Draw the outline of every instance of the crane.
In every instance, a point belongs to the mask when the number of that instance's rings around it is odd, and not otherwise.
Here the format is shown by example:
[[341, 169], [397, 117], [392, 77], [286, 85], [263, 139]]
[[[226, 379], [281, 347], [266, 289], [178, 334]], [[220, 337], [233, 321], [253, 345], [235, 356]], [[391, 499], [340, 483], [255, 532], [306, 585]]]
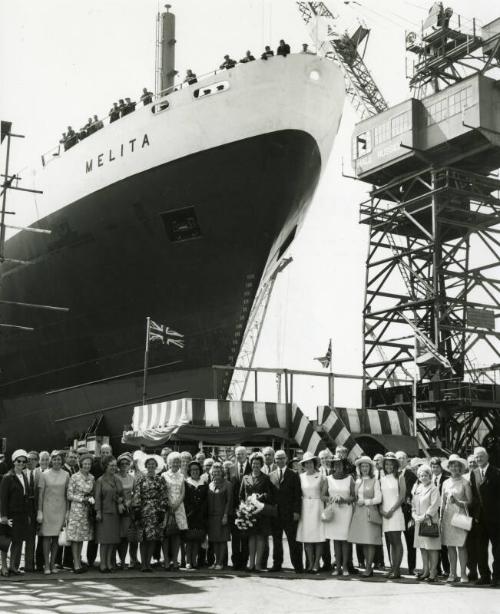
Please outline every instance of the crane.
[[[301, 16], [309, 31], [316, 45], [318, 53], [335, 61], [342, 70], [345, 81], [346, 94], [354, 108], [360, 115], [362, 119], [376, 114], [388, 109], [388, 104], [385, 99], [364, 62], [363, 57], [370, 30], [360, 23], [356, 31], [351, 35], [347, 32], [339, 34], [335, 25], [336, 18], [324, 2], [308, 2], [298, 1], [297, 5]], [[323, 36], [319, 36], [319, 25], [322, 20], [326, 26], [326, 30]]]

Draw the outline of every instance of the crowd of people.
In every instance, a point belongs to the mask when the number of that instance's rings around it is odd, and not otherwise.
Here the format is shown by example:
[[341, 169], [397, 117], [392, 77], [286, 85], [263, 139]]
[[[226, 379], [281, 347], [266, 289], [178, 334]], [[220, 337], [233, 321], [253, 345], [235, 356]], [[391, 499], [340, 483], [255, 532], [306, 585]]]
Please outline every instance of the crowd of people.
[[[440, 458], [409, 458], [404, 451], [361, 457], [351, 464], [345, 447], [337, 447], [334, 454], [325, 449], [318, 455], [300, 451], [290, 461], [285, 450], [268, 447], [249, 453], [246, 447], [238, 445], [226, 460], [164, 448], [160, 456], [140, 450], [114, 457], [110, 445], [103, 445], [97, 458], [84, 447], [64, 453], [17, 450], [11, 455], [12, 466], [0, 482], [0, 543], [2, 576], [19, 575], [24, 544], [24, 570], [53, 574], [66, 565], [81, 574], [94, 565], [99, 547], [99, 571], [107, 574], [130, 566], [149, 573], [155, 565], [174, 572], [181, 567], [191, 571], [204, 566], [220, 571], [231, 561], [233, 569], [255, 572], [283, 570], [283, 538], [286, 534], [291, 563], [296, 573], [331, 572], [334, 577], [370, 576], [382, 570], [388, 579], [397, 580], [402, 575], [403, 540], [406, 544], [408, 573], [432, 584], [444, 573], [448, 582], [500, 586], [500, 471], [489, 464], [487, 450], [478, 447], [466, 461], [453, 453], [446, 461], [446, 471]], [[421, 551], [422, 569], [416, 572], [416, 548]], [[492, 548], [493, 568], [489, 569], [489, 543]], [[358, 569], [353, 564], [353, 545], [356, 550]], [[86, 564], [82, 559], [82, 547], [86, 543]], [[389, 559], [384, 560], [384, 539]]]
[[[60, 141], [65, 151], [72, 147], [82, 140], [104, 127], [103, 121], [99, 119], [97, 115], [89, 117], [87, 123], [77, 132], [69, 125], [67, 131], [63, 133]], [[109, 124], [135, 111], [137, 103], [127, 97], [124, 99], [119, 99], [119, 102], [114, 102], [108, 114], [109, 118]], [[145, 106], [152, 103], [154, 94], [144, 87], [139, 101]]]
[[[65, 151], [69, 149], [82, 140], [104, 127], [103, 122], [95, 115], [89, 118], [87, 122], [79, 131], [75, 131], [71, 126], [68, 126], [66, 132], [63, 132], [62, 137], [59, 142], [63, 147]], [[113, 105], [108, 114], [110, 124], [134, 111], [137, 104], [129, 98], [125, 98], [113, 103]], [[276, 50], [276, 55], [281, 56], [285, 57], [291, 53], [290, 45], [281, 39]], [[139, 100], [145, 107], [153, 102], [153, 93], [144, 87]], [[187, 69], [183, 83], [188, 85], [192, 85], [198, 82], [197, 76], [191, 69]], [[225, 55], [222, 63], [219, 69], [230, 69], [236, 66], [238, 62], [230, 57], [229, 55]], [[264, 51], [260, 56], [262, 60], [267, 60], [275, 54], [269, 45], [266, 45]], [[255, 60], [254, 56], [249, 49], [239, 63], [247, 63]], [[312, 54], [307, 43], [303, 43], [301, 53]]]

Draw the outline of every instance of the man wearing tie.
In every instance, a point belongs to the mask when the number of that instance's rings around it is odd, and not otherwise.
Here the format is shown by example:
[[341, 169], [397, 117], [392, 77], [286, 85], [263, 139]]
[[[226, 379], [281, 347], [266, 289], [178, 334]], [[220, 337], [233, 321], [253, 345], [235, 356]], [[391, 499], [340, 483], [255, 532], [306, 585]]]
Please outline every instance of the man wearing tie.
[[407, 547], [408, 571], [409, 575], [415, 574], [416, 560], [416, 550], [414, 547], [414, 537], [415, 529], [412, 520], [412, 489], [417, 480], [416, 474], [412, 472], [410, 468], [407, 453], [399, 450], [396, 454], [400, 467], [401, 474], [404, 478], [406, 487], [406, 498], [401, 507], [405, 521], [405, 528], [404, 535]]
[[277, 518], [272, 518], [273, 564], [271, 571], [281, 571], [283, 560], [283, 530], [287, 538], [291, 562], [297, 574], [303, 572], [302, 550], [296, 539], [297, 526], [300, 515], [302, 498], [300, 479], [297, 473], [287, 468], [288, 459], [284, 450], [278, 450], [275, 455], [277, 469], [270, 473], [270, 478], [278, 511]]
[[63, 465], [62, 469], [68, 472], [70, 476], [78, 472], [79, 471], [78, 460], [78, 456], [75, 450], [70, 450], [67, 455], [65, 464]]
[[[471, 472], [471, 486], [473, 498], [472, 503], [472, 514], [474, 519], [473, 530], [476, 544], [478, 568], [480, 577], [475, 584], [483, 585], [490, 584], [494, 587], [500, 586], [500, 471], [491, 465], [486, 450], [480, 446], [473, 450], [479, 467]], [[489, 541], [492, 546], [493, 569], [491, 574], [488, 562], [488, 553]]]
[[275, 462], [275, 453], [273, 447], [267, 447], [263, 449], [264, 460], [264, 464], [262, 468], [262, 472], [268, 475], [277, 468], [277, 464]]
[[[25, 470], [28, 486], [28, 497], [30, 504], [31, 512], [30, 535], [25, 544], [25, 571], [30, 572], [35, 571], [35, 552], [36, 530], [36, 520], [38, 493], [38, 485], [40, 470], [37, 466], [39, 458], [37, 451], [29, 451], [27, 458], [27, 465]], [[43, 566], [43, 559], [38, 562]], [[40, 550], [40, 555], [43, 555]], [[40, 566], [37, 563], [37, 568]]]
[[[237, 528], [233, 522], [231, 529], [232, 555], [231, 554], [233, 569], [238, 570], [245, 569], [247, 564], [249, 554], [248, 551], [248, 537]], [[239, 446], [235, 448], [235, 474], [232, 480], [233, 492], [233, 509], [236, 510], [239, 505], [239, 495], [243, 476], [251, 473], [251, 468], [247, 458], [247, 449], [243, 446]]]

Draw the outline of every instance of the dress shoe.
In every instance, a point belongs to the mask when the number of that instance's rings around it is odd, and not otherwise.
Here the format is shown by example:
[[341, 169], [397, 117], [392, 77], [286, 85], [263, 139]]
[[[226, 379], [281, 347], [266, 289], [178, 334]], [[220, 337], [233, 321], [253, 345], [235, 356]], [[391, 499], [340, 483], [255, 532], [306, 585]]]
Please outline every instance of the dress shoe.
[[479, 586], [483, 586], [490, 585], [491, 581], [489, 578], [479, 578], [475, 581], [475, 585]]

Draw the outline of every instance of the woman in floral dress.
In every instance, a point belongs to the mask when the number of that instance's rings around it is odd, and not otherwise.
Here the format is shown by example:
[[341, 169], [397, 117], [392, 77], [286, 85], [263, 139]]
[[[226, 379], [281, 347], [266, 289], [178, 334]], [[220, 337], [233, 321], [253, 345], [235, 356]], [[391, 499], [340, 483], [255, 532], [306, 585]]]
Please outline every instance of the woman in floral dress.
[[188, 529], [187, 519], [184, 506], [185, 486], [184, 474], [180, 471], [181, 463], [181, 455], [177, 452], [171, 452], [167, 458], [168, 470], [161, 475], [166, 485], [168, 506], [162, 545], [164, 557], [164, 565], [165, 569], [171, 568], [175, 570], [179, 568], [178, 557], [181, 542], [180, 537], [180, 532]]
[[75, 573], [82, 573], [81, 555], [83, 542], [92, 540], [94, 533], [93, 520], [91, 517], [91, 512], [94, 501], [93, 497], [94, 491], [94, 477], [90, 472], [92, 464], [92, 456], [83, 456], [80, 460], [80, 470], [71, 476], [68, 486], [67, 497], [70, 503], [70, 507], [67, 526], [67, 536], [69, 541], [71, 541], [71, 547]]
[[163, 523], [167, 506], [167, 490], [165, 482], [157, 472], [159, 470], [158, 461], [152, 456], [146, 459], [145, 464], [146, 473], [138, 477], [135, 488], [133, 498], [134, 515], [136, 520], [137, 536], [140, 546], [142, 566], [142, 572], [151, 572], [151, 561], [155, 547], [155, 542], [162, 539]]

